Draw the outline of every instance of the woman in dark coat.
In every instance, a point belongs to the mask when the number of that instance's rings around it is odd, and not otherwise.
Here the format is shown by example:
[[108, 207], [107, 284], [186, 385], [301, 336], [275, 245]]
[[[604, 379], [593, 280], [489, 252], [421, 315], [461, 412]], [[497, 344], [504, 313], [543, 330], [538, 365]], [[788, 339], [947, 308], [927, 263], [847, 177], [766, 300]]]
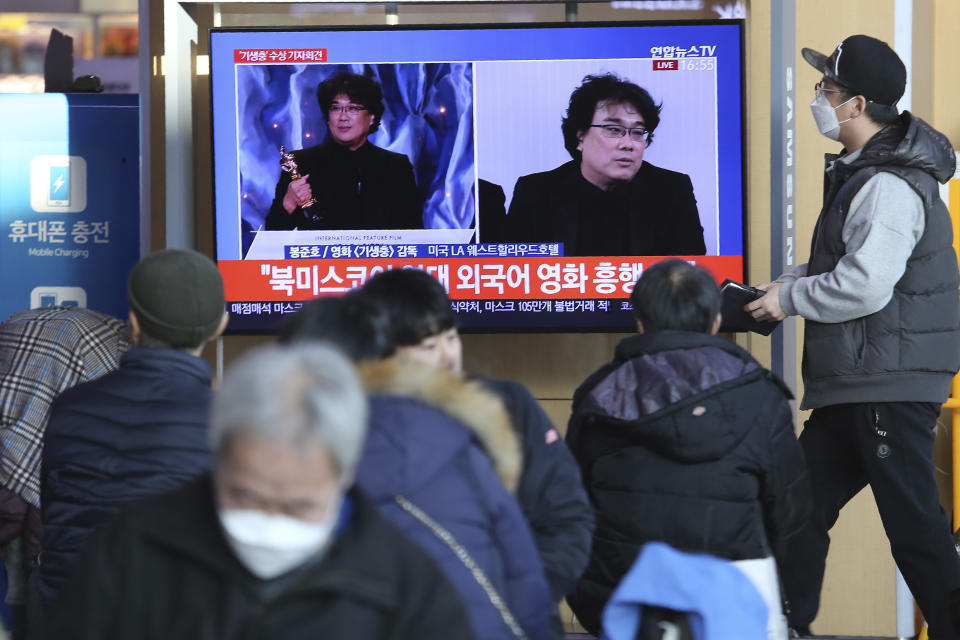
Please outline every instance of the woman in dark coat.
[[325, 298], [308, 303], [281, 335], [282, 340], [300, 342], [322, 339], [338, 346], [360, 364], [360, 372], [370, 398], [370, 419], [364, 451], [356, 471], [356, 484], [374, 503], [382, 515], [421, 546], [437, 562], [466, 605], [474, 634], [480, 639], [550, 638], [551, 594], [533, 537], [514, 494], [524, 464], [521, 445], [502, 400], [479, 384], [458, 375], [389, 356], [394, 350], [386, 331], [387, 319], [380, 305], [354, 292], [341, 298]]
[[[549, 637], [551, 601], [544, 571], [530, 530], [514, 496], [522, 464], [522, 449], [502, 402], [489, 391], [458, 376], [416, 364], [390, 359], [360, 368], [370, 396], [371, 415], [366, 445], [357, 472], [357, 484], [375, 503], [386, 518], [420, 544], [432, 556], [464, 599], [476, 636], [481, 639], [542, 638]], [[490, 583], [462, 560], [464, 550]], [[440, 528], [447, 531], [455, 541], [445, 540]]]

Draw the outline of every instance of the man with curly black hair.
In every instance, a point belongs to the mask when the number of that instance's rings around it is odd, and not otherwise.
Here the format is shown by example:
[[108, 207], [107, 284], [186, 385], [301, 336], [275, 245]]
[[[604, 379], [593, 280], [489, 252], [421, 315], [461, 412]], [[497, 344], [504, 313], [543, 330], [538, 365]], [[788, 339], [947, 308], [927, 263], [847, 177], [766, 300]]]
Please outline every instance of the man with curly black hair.
[[523, 176], [517, 181], [507, 218], [503, 240], [514, 242], [563, 242], [565, 255], [702, 255], [706, 253], [703, 232], [689, 176], [657, 167], [643, 160], [644, 151], [652, 143], [654, 131], [659, 123], [661, 109], [646, 90], [611, 73], [587, 76], [573, 92], [562, 125], [565, 146], [573, 160], [550, 171]]
[[423, 228], [422, 212], [423, 201], [417, 187], [411, 163], [405, 155], [381, 149], [368, 141], [369, 135], [378, 130], [384, 109], [382, 89], [376, 81], [364, 75], [340, 72], [321, 82], [317, 91], [317, 98], [327, 124], [329, 136], [321, 144], [292, 152], [299, 177], [293, 180], [289, 171], [282, 172], [265, 226], [269, 230], [316, 229], [330, 230]]

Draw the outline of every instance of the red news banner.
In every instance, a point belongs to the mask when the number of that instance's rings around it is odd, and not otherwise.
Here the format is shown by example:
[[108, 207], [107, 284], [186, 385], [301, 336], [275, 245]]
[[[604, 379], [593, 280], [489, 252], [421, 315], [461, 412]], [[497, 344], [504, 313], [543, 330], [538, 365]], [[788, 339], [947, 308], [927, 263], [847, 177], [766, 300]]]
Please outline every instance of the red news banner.
[[[597, 257], [545, 258], [540, 257], [510, 258], [341, 259], [327, 260], [220, 260], [218, 265], [224, 280], [226, 299], [230, 301], [281, 301], [306, 300], [323, 295], [334, 295], [362, 285], [369, 277], [386, 270], [407, 267], [420, 268], [434, 275], [445, 286], [452, 300], [568, 299], [627, 298], [642, 270], [666, 257]], [[727, 278], [742, 279], [742, 256], [694, 256], [682, 258], [711, 270], [718, 283]]]
[[302, 49], [234, 49], [234, 64], [286, 63], [305, 62], [327, 62], [327, 52], [326, 48]]

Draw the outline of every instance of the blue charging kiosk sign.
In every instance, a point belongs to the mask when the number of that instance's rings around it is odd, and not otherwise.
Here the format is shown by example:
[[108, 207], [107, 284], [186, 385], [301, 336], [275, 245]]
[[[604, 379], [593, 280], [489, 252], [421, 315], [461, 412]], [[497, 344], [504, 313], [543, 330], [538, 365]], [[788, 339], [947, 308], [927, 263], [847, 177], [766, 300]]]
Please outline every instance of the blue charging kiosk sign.
[[139, 257], [139, 103], [137, 95], [66, 94], [0, 94], [0, 321], [22, 309], [58, 305], [88, 307], [122, 318], [127, 317], [126, 276]]

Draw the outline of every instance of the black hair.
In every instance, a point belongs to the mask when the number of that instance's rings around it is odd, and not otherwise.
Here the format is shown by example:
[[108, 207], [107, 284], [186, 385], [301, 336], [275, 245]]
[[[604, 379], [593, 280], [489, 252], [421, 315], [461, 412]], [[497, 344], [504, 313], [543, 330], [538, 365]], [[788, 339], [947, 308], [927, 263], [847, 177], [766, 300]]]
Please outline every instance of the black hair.
[[663, 330], [674, 330], [710, 333], [721, 307], [721, 295], [714, 278], [707, 270], [680, 259], [669, 259], [657, 263], [645, 269], [635, 286], [630, 298], [635, 318], [643, 325], [644, 332]]
[[372, 298], [385, 309], [389, 317], [391, 341], [395, 347], [418, 345], [425, 339], [439, 334], [457, 326], [456, 317], [449, 298], [442, 284], [427, 272], [417, 269], [393, 269], [374, 275], [362, 288], [363, 295]]
[[[865, 114], [876, 124], [885, 127], [897, 121], [900, 116], [899, 111], [895, 105], [887, 105], [871, 101], [864, 96], [866, 103]], [[841, 96], [844, 101], [851, 99], [859, 95], [855, 90], [831, 78], [832, 81], [839, 87], [842, 92]]]
[[868, 117], [875, 123], [882, 126], [886, 126], [894, 123], [901, 117], [896, 106], [885, 105], [878, 103], [868, 101], [865, 110]]
[[597, 106], [602, 102], [614, 104], [628, 104], [633, 106], [644, 119], [644, 127], [649, 133], [648, 144], [652, 143], [653, 133], [660, 121], [661, 105], [656, 104], [648, 92], [639, 86], [612, 73], [599, 75], [588, 75], [583, 78], [582, 84], [571, 93], [569, 105], [561, 126], [563, 134], [565, 147], [572, 157], [579, 162], [581, 158], [581, 152], [577, 149], [581, 137], [591, 125]]
[[394, 348], [389, 339], [389, 319], [385, 310], [373, 300], [360, 295], [358, 291], [351, 291], [341, 297], [323, 297], [308, 302], [282, 327], [279, 338], [282, 345], [308, 341], [325, 341], [331, 343], [355, 362], [383, 359], [393, 354]]
[[368, 133], [374, 133], [379, 127], [380, 121], [385, 109], [382, 90], [379, 84], [369, 76], [347, 72], [340, 72], [321, 82], [317, 90], [317, 99], [325, 120], [329, 121], [330, 108], [336, 96], [342, 93], [348, 96], [351, 101], [361, 105], [376, 117]]

